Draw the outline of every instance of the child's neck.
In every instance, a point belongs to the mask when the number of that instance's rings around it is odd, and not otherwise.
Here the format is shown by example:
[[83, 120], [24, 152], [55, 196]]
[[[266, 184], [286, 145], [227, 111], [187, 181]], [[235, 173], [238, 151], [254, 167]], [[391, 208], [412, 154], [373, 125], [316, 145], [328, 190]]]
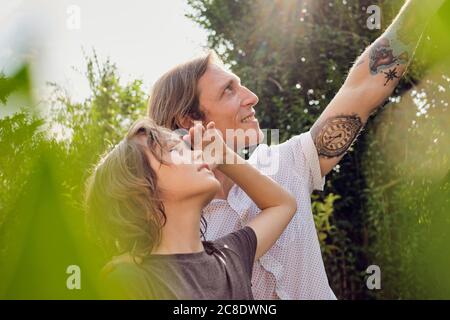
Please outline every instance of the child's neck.
[[224, 199], [226, 200], [230, 191], [234, 184], [234, 182], [219, 170], [213, 170], [214, 174], [216, 178], [220, 183], [221, 187], [214, 197], [216, 199]]
[[176, 202], [164, 203], [165, 214], [167, 218], [166, 223], [161, 232], [161, 241], [157, 248], [151, 254], [174, 254], [193, 253], [205, 251], [200, 238], [200, 222], [202, 205], [193, 203], [190, 200], [190, 203], [182, 202]]

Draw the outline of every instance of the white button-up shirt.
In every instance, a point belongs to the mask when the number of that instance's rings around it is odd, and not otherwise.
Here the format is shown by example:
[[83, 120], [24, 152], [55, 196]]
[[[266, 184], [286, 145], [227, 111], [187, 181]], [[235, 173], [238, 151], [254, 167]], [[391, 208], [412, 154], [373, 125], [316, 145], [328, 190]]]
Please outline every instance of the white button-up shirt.
[[[257, 147], [248, 161], [262, 172], [269, 176], [293, 194], [297, 200], [297, 212], [281, 236], [269, 251], [254, 264], [252, 280], [252, 288], [255, 299], [336, 299], [329, 285], [322, 258], [317, 234], [313, 218], [311, 206], [311, 194], [313, 190], [323, 190], [325, 180], [321, 175], [318, 154], [310, 133], [306, 132], [278, 145], [270, 146], [262, 144]], [[254, 202], [235, 184], [230, 190], [227, 200], [215, 199], [204, 209], [204, 215], [208, 223], [206, 235], [207, 240], [213, 240], [243, 227], [260, 211]], [[270, 166], [266, 160], [270, 158]]]

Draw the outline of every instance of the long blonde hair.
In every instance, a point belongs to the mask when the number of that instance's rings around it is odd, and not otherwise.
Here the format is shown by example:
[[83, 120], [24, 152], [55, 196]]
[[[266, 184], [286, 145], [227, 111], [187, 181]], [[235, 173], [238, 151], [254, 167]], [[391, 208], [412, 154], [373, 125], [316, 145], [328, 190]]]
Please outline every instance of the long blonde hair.
[[199, 100], [198, 81], [205, 73], [209, 64], [214, 63], [221, 65], [223, 64], [217, 55], [214, 51], [209, 51], [207, 54], [199, 57], [177, 66], [167, 72], [158, 79], [152, 88], [148, 104], [148, 114], [157, 124], [173, 130], [183, 128], [182, 120], [188, 117], [194, 120], [204, 120], [204, 115], [200, 108]]
[[[157, 184], [157, 177], [149, 162], [147, 154], [148, 150], [161, 162], [164, 149], [169, 135], [173, 137], [169, 130], [159, 127], [151, 120], [147, 118], [135, 122], [124, 139], [105, 155], [95, 167], [87, 183], [85, 203], [87, 212], [87, 219], [91, 232], [110, 255], [120, 254], [126, 252], [136, 256], [147, 256], [158, 245], [161, 237], [161, 229], [167, 221]], [[136, 137], [140, 135], [147, 135], [147, 148], [138, 142]]]

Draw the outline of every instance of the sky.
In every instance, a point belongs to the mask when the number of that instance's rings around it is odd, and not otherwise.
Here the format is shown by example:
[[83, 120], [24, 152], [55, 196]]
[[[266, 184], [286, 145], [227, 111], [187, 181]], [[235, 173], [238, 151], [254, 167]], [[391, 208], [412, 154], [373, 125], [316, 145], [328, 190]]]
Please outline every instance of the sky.
[[89, 88], [83, 75], [85, 66], [83, 50], [89, 55], [95, 49], [101, 61], [109, 57], [118, 67], [122, 80], [139, 79], [144, 80], [144, 89], [148, 90], [154, 81], [163, 73], [173, 66], [196, 56], [205, 49], [207, 36], [205, 30], [183, 15], [190, 10], [185, 0], [16, 0], [0, 0], [0, 70], [7, 75], [13, 72], [24, 59], [32, 62], [33, 78], [36, 89], [35, 94], [39, 97], [47, 95], [50, 91], [46, 81], [55, 82], [63, 86], [74, 100], [80, 101], [89, 95]]

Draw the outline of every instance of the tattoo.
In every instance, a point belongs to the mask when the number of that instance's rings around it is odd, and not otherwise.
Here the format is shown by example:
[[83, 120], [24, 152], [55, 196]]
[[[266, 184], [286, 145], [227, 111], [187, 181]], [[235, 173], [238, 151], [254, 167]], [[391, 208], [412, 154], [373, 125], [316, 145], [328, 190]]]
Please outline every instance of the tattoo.
[[386, 38], [382, 38], [373, 45], [370, 51], [370, 60], [369, 65], [371, 74], [374, 75], [381, 73], [384, 70], [392, 67], [395, 65], [408, 63], [409, 59], [409, 55], [407, 51], [402, 51], [400, 54], [396, 55], [394, 51], [396, 51], [391, 46], [391, 41]]
[[383, 71], [390, 69], [396, 65], [403, 64], [408, 64], [413, 54], [415, 47], [419, 40], [424, 27], [424, 21], [418, 21], [417, 14], [421, 9], [417, 3], [410, 2], [404, 7], [396, 20], [382, 37], [374, 43], [370, 50], [370, 58], [369, 65], [371, 74], [376, 75], [382, 73], [387, 74]]
[[385, 75], [386, 81], [384, 85], [385, 86], [390, 82], [388, 81], [392, 81], [397, 78], [398, 79], [400, 78], [397, 73], [397, 68], [393, 68], [395, 69], [389, 69], [389, 71], [387, 72], [383, 72]]
[[311, 133], [319, 155], [324, 157], [331, 158], [341, 156], [346, 152], [358, 135], [363, 126], [361, 118], [358, 115], [354, 114], [352, 115], [341, 115], [332, 117], [324, 120], [324, 121], [316, 123], [311, 129]]

